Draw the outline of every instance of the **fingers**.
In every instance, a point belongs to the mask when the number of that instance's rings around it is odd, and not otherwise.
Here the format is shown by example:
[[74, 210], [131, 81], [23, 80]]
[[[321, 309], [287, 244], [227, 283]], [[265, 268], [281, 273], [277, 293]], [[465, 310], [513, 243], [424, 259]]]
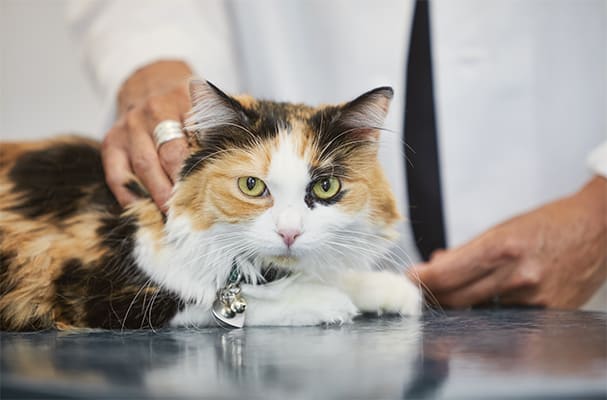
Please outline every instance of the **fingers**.
[[184, 161], [189, 154], [187, 140], [185, 139], [176, 139], [162, 144], [158, 149], [158, 154], [162, 167], [170, 179], [172, 184], [173, 184], [177, 181]]
[[[159, 123], [166, 120], [172, 120], [182, 122], [182, 116], [189, 108], [190, 101], [186, 86], [180, 86], [169, 92], [159, 95], [150, 96], [141, 111], [145, 123], [150, 136]], [[177, 181], [182, 164], [189, 154], [188, 149], [187, 141], [184, 137], [183, 139], [175, 139], [161, 144], [157, 151], [158, 161], [166, 176], [170, 177], [169, 178], [172, 185]]]
[[175, 89], [158, 95], [150, 96], [138, 105], [128, 110], [107, 134], [102, 151], [106, 179], [110, 188], [121, 205], [125, 206], [135, 200], [136, 196], [124, 187], [135, 175], [147, 190], [155, 203], [164, 213], [168, 211], [167, 203], [171, 194], [173, 184], [177, 181], [181, 167], [188, 154], [188, 145], [186, 139], [177, 139], [164, 143], [157, 150], [152, 134], [153, 130], [161, 121], [168, 120], [182, 121], [182, 116], [189, 108], [190, 102], [186, 87], [179, 84]]
[[513, 268], [508, 265], [500, 265], [486, 275], [474, 281], [463, 287], [450, 291], [435, 294], [436, 300], [443, 305], [452, 308], [463, 308], [490, 302], [496, 296], [500, 296], [508, 287], [509, 276], [512, 272]]
[[[104, 142], [101, 154], [102, 156], [102, 161], [106, 177], [106, 182], [120, 205], [124, 207], [137, 199], [129, 190], [124, 187], [124, 183], [129, 181], [133, 175], [128, 158], [128, 154], [124, 148], [108, 144], [107, 138]], [[111, 133], [107, 136], [111, 138]]]
[[[545, 295], [546, 288], [550, 286], [548, 276], [546, 276], [546, 272], [552, 277], [554, 271], [544, 271], [540, 263], [533, 260], [520, 261], [512, 270], [512, 272], [503, 285], [503, 289], [499, 292], [500, 304], [512, 305], [549, 306], [549, 302]], [[561, 294], [559, 298], [562, 298], [562, 286], [556, 290]]]
[[409, 275], [423, 283], [426, 288], [435, 294], [456, 289], [472, 282], [489, 273], [493, 267], [491, 254], [492, 241], [488, 238], [481, 236], [475, 240], [455, 249], [436, 253], [429, 262], [418, 265], [414, 267], [410, 270]]
[[541, 287], [521, 287], [504, 293], [499, 295], [499, 304], [504, 305], [509, 305], [539, 307], [557, 307], [563, 309], [575, 309], [579, 307], [579, 305], [565, 305], [552, 302], [550, 298], [542, 295]]
[[490, 230], [468, 243], [455, 249], [435, 252], [429, 262], [417, 265], [409, 271], [409, 275], [426, 289], [427, 294], [441, 304], [450, 307], [465, 307], [486, 302], [496, 295], [500, 295], [520, 286], [528, 285], [537, 279], [536, 274], [530, 274], [534, 271], [522, 264], [521, 250], [522, 246], [516, 241], [512, 239], [513, 235], [506, 226], [499, 226]]
[[167, 203], [170, 197], [172, 188], [172, 184], [160, 163], [154, 142], [144, 127], [140, 125], [141, 121], [132, 118], [129, 123], [129, 157], [134, 171], [141, 182], [146, 188], [154, 201], [163, 212], [167, 212]]

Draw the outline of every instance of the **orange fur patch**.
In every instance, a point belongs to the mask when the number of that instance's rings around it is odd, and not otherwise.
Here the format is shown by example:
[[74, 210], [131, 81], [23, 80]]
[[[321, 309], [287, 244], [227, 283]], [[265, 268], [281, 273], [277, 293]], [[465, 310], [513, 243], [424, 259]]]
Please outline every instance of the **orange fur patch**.
[[[101, 232], [105, 219], [122, 218], [105, 203], [91, 204], [104, 188], [103, 176], [95, 176], [89, 183], [85, 171], [77, 178], [82, 181], [72, 202], [63, 214], [53, 215], [43, 212], [44, 204], [37, 204], [36, 216], [27, 215], [22, 206], [27, 190], [18, 192], [10, 172], [24, 154], [32, 152], [43, 153], [54, 146], [79, 146], [98, 156], [99, 143], [86, 139], [66, 136], [38, 142], [0, 144], [0, 270], [0, 328], [15, 330], [55, 327], [73, 328], [86, 325], [82, 316], [85, 312], [83, 303], [72, 299], [67, 306], [76, 315], [66, 319], [62, 316], [65, 310], [56, 305], [54, 282], [63, 276], [69, 260], [76, 260], [80, 271], [98, 267], [98, 261], [115, 250], [105, 242]], [[238, 178], [250, 176], [262, 179], [268, 174], [272, 155], [280, 145], [280, 135], [267, 134], [253, 139], [258, 141], [257, 145], [228, 149], [206, 161], [203, 167], [195, 169], [178, 184], [170, 204], [171, 213], [189, 215], [196, 230], [206, 230], [217, 223], [233, 224], [252, 219], [269, 209], [274, 204], [271, 196], [253, 198], [242, 193], [238, 186]], [[349, 150], [346, 156], [348, 176], [339, 176], [346, 194], [335, 206], [352, 215], [365, 211], [373, 222], [384, 228], [386, 237], [392, 234], [392, 226], [400, 217], [387, 181], [377, 159], [376, 147], [371, 145]], [[324, 167], [331, 169], [331, 158], [321, 157], [323, 150], [318, 144], [319, 132], [315, 132], [308, 121], [322, 109], [303, 105], [263, 102], [248, 96], [238, 96], [237, 100], [246, 110], [269, 114], [254, 129], [264, 126], [290, 130], [281, 134], [290, 136], [295, 144], [298, 156], [309, 162], [311, 168]], [[160, 247], [164, 236], [164, 217], [151, 200], [145, 199], [134, 203], [121, 217], [132, 221], [152, 237]], [[146, 288], [126, 285], [109, 294], [119, 299], [130, 299], [136, 292], [153, 298], [160, 289], [152, 285]], [[200, 149], [197, 138], [189, 137], [192, 154]], [[70, 191], [69, 181], [61, 181], [62, 190]], [[47, 200], [59, 203], [64, 200], [50, 196]], [[71, 162], [64, 149], [63, 158], [67, 164]], [[285, 120], [275, 120], [274, 111]], [[61, 172], [62, 165], [51, 164]], [[370, 132], [369, 137], [375, 137], [379, 132]], [[93, 169], [101, 175], [97, 163]]]

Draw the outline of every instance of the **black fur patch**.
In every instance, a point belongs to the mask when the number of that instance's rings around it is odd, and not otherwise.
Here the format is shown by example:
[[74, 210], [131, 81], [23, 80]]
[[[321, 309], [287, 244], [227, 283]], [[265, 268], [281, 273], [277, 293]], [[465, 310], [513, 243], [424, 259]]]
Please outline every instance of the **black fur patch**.
[[312, 181], [316, 181], [320, 178], [330, 176], [341, 177], [346, 176], [347, 170], [344, 166], [340, 165], [329, 165], [331, 166], [319, 167], [310, 167], [309, 171]]
[[102, 240], [102, 245], [110, 249], [115, 253], [118, 250], [125, 252], [116, 256], [123, 258], [130, 256], [133, 250], [133, 237], [137, 230], [136, 219], [132, 217], [113, 216], [102, 219], [102, 223], [96, 232]]
[[317, 134], [317, 146], [320, 150], [319, 159], [329, 162], [336, 166], [343, 167], [346, 174], [348, 171], [348, 161], [357, 150], [364, 147], [378, 145], [374, 135], [382, 127], [373, 125], [383, 123], [374, 115], [378, 107], [382, 107], [383, 101], [393, 98], [393, 90], [389, 87], [380, 87], [363, 94], [345, 105], [328, 107], [320, 110], [309, 119], [309, 124]]
[[15, 288], [16, 284], [11, 278], [9, 270], [11, 263], [16, 256], [15, 252], [0, 251], [0, 296], [1, 296], [9, 292]]
[[99, 265], [83, 265], [79, 260], [73, 259], [66, 262], [61, 276], [55, 280], [54, 284], [57, 294], [55, 307], [58, 319], [65, 323], [95, 328], [112, 329], [136, 329], [157, 328], [165, 326], [182, 306], [177, 297], [168, 292], [150, 284], [149, 291], [145, 292], [148, 282], [142, 274], [134, 269], [127, 271], [121, 271], [117, 268], [102, 261]]
[[19, 202], [8, 209], [20, 213], [29, 218], [34, 218], [49, 215], [59, 220], [75, 214], [84, 207], [99, 206], [114, 212], [119, 212], [120, 208], [105, 183], [100, 153], [96, 147], [85, 143], [64, 143], [52, 146], [42, 150], [25, 153], [17, 160], [8, 175], [14, 186], [14, 190], [20, 194]]
[[133, 180], [131, 180], [124, 185], [124, 187], [130, 191], [131, 193], [140, 198], [149, 198], [151, 197], [147, 190], [143, 187], [137, 182]]
[[69, 260], [64, 264], [62, 273], [54, 282], [56, 293], [56, 307], [60, 320], [73, 324], [106, 329], [123, 329], [156, 328], [165, 326], [176, 313], [182, 308], [183, 304], [176, 295], [153, 284], [137, 266], [132, 254], [134, 245], [134, 235], [137, 229], [136, 222], [131, 218], [113, 217], [104, 220], [98, 232], [107, 251], [99, 261], [92, 265], [85, 265], [78, 259]]
[[[0, 251], [0, 297], [8, 293], [17, 288], [19, 282], [14, 279], [14, 275], [9, 269], [17, 254], [13, 252]], [[47, 323], [37, 318], [30, 318], [27, 322], [27, 324], [20, 328], [19, 331], [36, 331], [41, 330], [47, 327]], [[4, 318], [4, 317], [0, 311], [0, 331], [11, 330], [13, 332], [15, 327], [7, 323]], [[12, 265], [13, 268], [18, 268], [19, 266]], [[1, 237], [1, 231], [0, 233], [0, 239]]]
[[264, 283], [270, 283], [275, 281], [281, 279], [291, 276], [291, 271], [277, 266], [273, 264], [269, 264], [271, 265], [265, 266], [261, 270], [261, 274], [264, 280]]
[[289, 118], [296, 112], [296, 108], [292, 104], [264, 101], [259, 101], [254, 110], [254, 114], [256, 118], [253, 122], [254, 131], [259, 135], [260, 139], [264, 139], [274, 137], [278, 133], [281, 128], [288, 131], [290, 128]]
[[103, 182], [92, 187], [85, 198], [85, 202], [81, 203], [81, 207], [92, 207], [100, 209], [112, 215], [117, 215], [121, 214], [123, 210], [110, 190], [108, 186]]
[[370, 139], [367, 134], [370, 130], [351, 126], [343, 123], [341, 119], [343, 112], [342, 108], [338, 107], [327, 107], [314, 114], [308, 121], [313, 131], [317, 133], [316, 140], [317, 149], [321, 149], [318, 158], [323, 161], [332, 165], [332, 168], [338, 170], [340, 174], [334, 173], [337, 176], [347, 176], [350, 171], [350, 167], [348, 162], [356, 151], [363, 147], [371, 145], [376, 145], [376, 142]]
[[236, 114], [240, 116], [240, 120], [233, 125], [227, 125], [207, 130], [197, 139], [202, 150], [195, 153], [187, 159], [181, 172], [181, 177], [183, 178], [203, 168], [207, 162], [216, 158], [231, 149], [249, 149], [255, 147], [258, 143], [275, 137], [281, 128], [289, 129], [290, 125], [289, 120], [290, 116], [297, 112], [298, 107], [291, 104], [266, 101], [255, 102], [254, 108], [246, 108], [238, 103], [233, 107], [239, 107]]

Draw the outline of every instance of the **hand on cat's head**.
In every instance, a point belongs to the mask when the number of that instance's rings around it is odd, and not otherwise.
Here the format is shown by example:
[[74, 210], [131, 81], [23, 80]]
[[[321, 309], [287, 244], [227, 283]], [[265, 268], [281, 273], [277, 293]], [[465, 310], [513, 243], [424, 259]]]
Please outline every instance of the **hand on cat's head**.
[[[287, 122], [276, 118], [278, 113], [289, 110], [302, 117], [321, 118], [316, 123], [318, 129], [351, 130], [347, 135], [352, 141], [376, 141], [379, 131], [388, 108], [392, 93], [391, 88], [380, 88], [370, 92], [345, 105], [314, 109], [310, 107], [258, 101], [246, 96], [236, 98], [228, 96], [208, 82], [193, 80], [188, 90], [185, 78], [190, 70], [178, 63], [165, 62], [150, 65], [136, 72], [123, 86], [120, 97], [121, 117], [105, 138], [102, 152], [107, 181], [119, 202], [124, 206], [135, 200], [138, 194], [127, 189], [135, 176], [157, 205], [166, 213], [173, 186], [177, 181], [184, 165], [188, 168], [188, 157], [200, 150], [201, 145], [209, 145], [209, 140], [202, 140], [211, 130], [214, 134], [213, 146], [228, 141], [238, 146], [237, 137], [242, 142], [259, 140], [276, 130], [274, 125]], [[190, 137], [189, 147], [184, 139], [168, 142], [156, 149], [151, 134], [158, 122], [167, 119], [184, 120], [183, 116], [193, 107], [188, 122]], [[158, 88], [147, 93], [140, 87], [148, 87], [158, 83]], [[326, 146], [330, 142], [325, 134]], [[327, 146], [326, 151], [331, 150], [332, 146]], [[255, 139], [251, 135], [261, 135]], [[254, 128], [251, 124], [260, 125]]]
[[[315, 107], [255, 99], [249, 96], [229, 96], [210, 83], [202, 80], [191, 80], [187, 89], [182, 81], [175, 81], [151, 103], [147, 100], [124, 113], [113, 144], [119, 153], [115, 166], [123, 167], [121, 189], [136, 175], [156, 204], [163, 205], [167, 216], [164, 233], [177, 241], [196, 232], [216, 231], [217, 235], [229, 235], [232, 242], [241, 246], [234, 255], [248, 254], [267, 259], [273, 264], [293, 263], [295, 259], [312, 258], [325, 268], [328, 263], [334, 267], [352, 257], [349, 264], [361, 266], [369, 265], [384, 257], [396, 236], [394, 226], [400, 217], [391, 191], [377, 158], [379, 136], [393, 93], [391, 88], [383, 87], [372, 90], [347, 103]], [[151, 116], [176, 119], [163, 111], [171, 98], [179, 105], [169, 109], [178, 116], [183, 109], [187, 116], [185, 124], [189, 144], [175, 155], [175, 164], [180, 164], [179, 173], [168, 172], [155, 149], [150, 131], [159, 118], [148, 119], [147, 131], [136, 124], [137, 119]], [[130, 153], [138, 146], [151, 154]], [[169, 148], [167, 144], [160, 147], [160, 153]], [[104, 146], [108, 155], [112, 147]], [[153, 180], [160, 174], [160, 182]], [[160, 105], [156, 110], [150, 104]], [[145, 164], [136, 158], [143, 157]]]
[[127, 185], [135, 179], [140, 182], [160, 209], [167, 211], [167, 202], [170, 197], [173, 185], [177, 178], [183, 162], [190, 152], [185, 139], [179, 139], [165, 143], [157, 150], [152, 137], [152, 132], [159, 122], [167, 119], [181, 121], [191, 106], [188, 87], [188, 81], [193, 72], [185, 63], [178, 61], [160, 61], [148, 65], [134, 72], [124, 83], [120, 89], [118, 100], [118, 118], [104, 138], [102, 150], [102, 158], [107, 184], [120, 204], [125, 207], [137, 199], [137, 195], [128, 189]]

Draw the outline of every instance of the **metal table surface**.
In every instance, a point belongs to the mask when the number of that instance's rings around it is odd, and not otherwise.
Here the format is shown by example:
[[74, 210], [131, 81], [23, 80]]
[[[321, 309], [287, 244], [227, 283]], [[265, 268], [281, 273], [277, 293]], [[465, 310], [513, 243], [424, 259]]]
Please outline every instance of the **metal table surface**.
[[442, 312], [430, 312], [420, 319], [379, 318], [365, 317], [351, 325], [296, 328], [249, 328], [230, 332], [220, 328], [114, 332], [100, 331], [73, 333], [49, 331], [38, 333], [1, 333], [0, 398], [173, 398], [345, 399], [448, 398], [466, 399], [509, 398], [601, 398], [607, 398], [607, 313], [514, 309]]

